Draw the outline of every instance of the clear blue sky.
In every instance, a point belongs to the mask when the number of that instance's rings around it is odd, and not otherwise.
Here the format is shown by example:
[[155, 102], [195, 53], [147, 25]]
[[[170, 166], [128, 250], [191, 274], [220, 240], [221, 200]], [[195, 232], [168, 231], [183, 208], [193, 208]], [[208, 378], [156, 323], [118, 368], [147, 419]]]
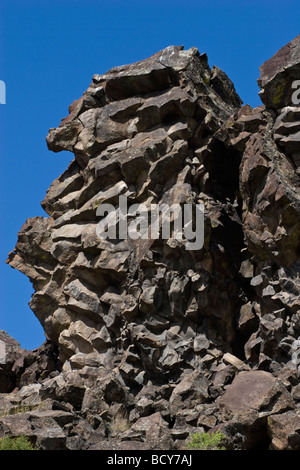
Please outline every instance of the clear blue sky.
[[0, 203], [1, 230], [0, 247], [0, 327], [18, 340], [25, 349], [33, 349], [41, 345], [45, 339], [41, 326], [28, 306], [32, 291], [30, 283], [25, 276], [5, 264], [6, 256], [15, 246], [18, 231], [28, 217], [46, 215], [40, 205], [51, 182], [63, 172], [73, 157], [71, 153], [65, 152], [57, 154], [48, 151], [45, 139], [49, 128], [58, 126], [60, 120], [68, 114], [68, 106], [87, 89], [94, 73], [104, 73], [111, 67], [141, 60], [170, 45], [184, 45], [186, 49], [194, 46], [207, 53], [210, 66], [217, 65], [229, 75], [243, 101], [253, 106], [261, 104], [258, 95], [257, 79], [259, 75], [259, 66], [281, 47], [299, 34], [300, 2], [296, 0], [277, 1], [273, 0], [184, 1], [172, 0], [107, 1], [77, 0], [0, 0], [0, 80], [6, 81], [7, 93], [7, 105], [0, 105], [0, 156], [1, 160]]

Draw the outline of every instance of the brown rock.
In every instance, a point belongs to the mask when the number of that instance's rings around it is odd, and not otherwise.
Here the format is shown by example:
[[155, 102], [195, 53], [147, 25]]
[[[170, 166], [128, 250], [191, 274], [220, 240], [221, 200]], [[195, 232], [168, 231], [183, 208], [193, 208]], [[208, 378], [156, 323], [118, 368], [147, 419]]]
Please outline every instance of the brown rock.
[[138, 438], [137, 440], [141, 440], [146, 443], [153, 450], [166, 450], [171, 448], [172, 443], [172, 439], [167, 431], [168, 427], [168, 423], [164, 420], [159, 412], [157, 412], [149, 416], [140, 418], [139, 418], [129, 430], [125, 432], [121, 435], [121, 440], [130, 440]]
[[[65, 172], [52, 183], [42, 204], [48, 216], [28, 219], [19, 231], [17, 245], [6, 262], [29, 277], [35, 291], [29, 304], [45, 330], [47, 342], [36, 351], [7, 353], [0, 334], [1, 391], [14, 391], [12, 398], [2, 397], [1, 402], [11, 410], [26, 405], [26, 412], [20, 414], [20, 428], [29, 433], [27, 412], [33, 412], [33, 406], [46, 406], [47, 413], [30, 415], [33, 437], [42, 449], [65, 448], [72, 450], [113, 447], [111, 424], [127, 410], [122, 438], [154, 448], [170, 449], [198, 425], [210, 429], [222, 426], [234, 448], [265, 448], [268, 444], [267, 417], [285, 416], [287, 428], [292, 429], [294, 444], [283, 442], [274, 422], [269, 431], [280, 448], [296, 446], [296, 428], [286, 414], [295, 407], [291, 395], [298, 400], [300, 282], [299, 278], [300, 226], [299, 111], [290, 103], [292, 82], [300, 72], [299, 35], [261, 67], [260, 85], [263, 107], [242, 106], [230, 78], [216, 66], [210, 69], [206, 55], [193, 48], [171, 46], [140, 62], [114, 68], [102, 75], [96, 75], [85, 93], [69, 107], [69, 115], [47, 135], [48, 147], [54, 151], [70, 150], [75, 157]], [[174, 204], [204, 206], [203, 247], [189, 251], [186, 237], [177, 237], [175, 216], [166, 209]], [[140, 227], [135, 208], [147, 213], [153, 204], [164, 205], [160, 220], [171, 222], [171, 230], [166, 238], [149, 236], [149, 219], [146, 227]], [[4, 416], [2, 432], [17, 433], [17, 421]], [[101, 211], [108, 207], [118, 209], [125, 197], [128, 204], [125, 216], [119, 211]], [[107, 238], [99, 235], [99, 222], [105, 221], [110, 230]], [[124, 239], [117, 229], [121, 224], [132, 232]], [[193, 225], [185, 220], [185, 230]], [[176, 424], [170, 433], [169, 424]]]
[[300, 415], [299, 411], [295, 410], [296, 411], [288, 411], [284, 413], [270, 416], [268, 420], [268, 433], [270, 437], [271, 441], [270, 450], [300, 450]]
[[275, 55], [264, 63], [260, 68], [260, 76], [258, 83], [262, 90], [260, 93], [260, 97], [266, 106], [271, 108], [278, 109], [292, 105], [291, 96], [294, 91], [291, 86], [293, 81], [299, 79], [300, 55], [300, 35], [281, 48]]
[[208, 382], [205, 376], [204, 376], [196, 370], [193, 372], [185, 375], [185, 376], [178, 384], [174, 389], [172, 393], [169, 401], [170, 405], [170, 409], [171, 415], [175, 416], [178, 411], [184, 408], [195, 408], [195, 406], [199, 404], [204, 403], [209, 400], [208, 387]]
[[294, 403], [287, 389], [270, 373], [263, 371], [249, 371], [245, 372], [240, 372], [233, 381], [219, 400], [219, 406], [227, 412], [234, 414], [244, 414], [251, 411], [261, 412], [274, 413], [278, 410], [282, 411], [294, 408]]

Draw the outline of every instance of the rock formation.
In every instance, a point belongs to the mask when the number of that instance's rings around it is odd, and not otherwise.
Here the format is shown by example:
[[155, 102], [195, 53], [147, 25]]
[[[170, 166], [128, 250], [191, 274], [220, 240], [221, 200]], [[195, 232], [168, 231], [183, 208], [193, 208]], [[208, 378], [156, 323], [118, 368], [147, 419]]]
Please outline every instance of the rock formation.
[[[8, 264], [27, 275], [35, 288], [30, 305], [43, 327], [48, 341], [35, 352], [17, 351], [3, 358], [0, 371], [3, 408], [8, 410], [0, 419], [0, 434], [27, 434], [43, 449], [103, 449], [126, 448], [181, 449], [190, 432], [222, 429], [229, 449], [300, 449], [300, 339], [300, 170], [300, 108], [292, 102], [300, 69], [300, 40], [299, 36], [261, 66], [259, 83], [263, 105], [254, 109], [242, 103], [230, 79], [217, 66], [209, 67], [206, 54], [200, 54], [197, 49], [171, 46], [143, 61], [111, 69], [105, 75], [94, 75], [87, 92], [70, 106], [68, 116], [55, 128], [50, 129], [47, 139], [48, 148], [56, 153], [66, 149], [75, 155], [67, 170], [49, 187], [42, 205], [48, 216], [28, 219], [20, 230], [16, 247], [9, 255]], [[204, 206], [204, 243], [201, 249], [187, 250], [187, 239], [177, 237], [174, 229], [167, 238], [154, 237], [101, 238], [98, 233], [100, 208], [109, 203], [118, 208], [122, 195], [132, 207], [157, 205]], [[124, 221], [128, 230], [136, 214], [129, 211]], [[110, 219], [111, 230], [122, 220]], [[3, 344], [11, 341], [3, 334]], [[17, 405], [23, 412], [14, 412]]]

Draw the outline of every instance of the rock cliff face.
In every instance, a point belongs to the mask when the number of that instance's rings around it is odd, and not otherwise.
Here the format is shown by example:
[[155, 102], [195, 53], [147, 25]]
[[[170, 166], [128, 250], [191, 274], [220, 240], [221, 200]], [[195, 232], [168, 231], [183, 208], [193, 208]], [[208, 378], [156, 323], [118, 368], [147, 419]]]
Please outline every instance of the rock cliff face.
[[[87, 91], [69, 107], [69, 115], [47, 135], [48, 148], [56, 152], [66, 149], [75, 155], [67, 170], [49, 187], [42, 205], [48, 216], [28, 219], [21, 229], [16, 247], [6, 261], [31, 279], [35, 292], [29, 304], [45, 330], [47, 341], [35, 356], [44, 358], [36, 368], [34, 359], [27, 367], [24, 352], [22, 366], [2, 367], [8, 382], [2, 398], [11, 407], [12, 397], [34, 403], [22, 416], [23, 426], [42, 448], [126, 448], [129, 442], [137, 448], [182, 448], [189, 432], [221, 428], [227, 437], [227, 447], [237, 449], [269, 448], [300, 449], [299, 373], [298, 364], [300, 321], [300, 178], [300, 109], [295, 102], [295, 86], [300, 70], [300, 40], [299, 36], [262, 65], [259, 81], [263, 105], [254, 109], [242, 103], [227, 75], [217, 67], [209, 68], [206, 54], [171, 46], [141, 62], [112, 69], [103, 75], [95, 75]], [[186, 237], [176, 237], [175, 224], [168, 237], [150, 237], [148, 231], [135, 231], [137, 236], [99, 237], [99, 211], [109, 203], [118, 209], [122, 196], [131, 208], [124, 219], [110, 218], [110, 231], [123, 222], [128, 232], [136, 220], [133, 205], [168, 207], [204, 207], [203, 247], [188, 250]], [[12, 416], [4, 416], [0, 421], [0, 431], [15, 434]], [[56, 431], [52, 440], [41, 424], [46, 418]]]

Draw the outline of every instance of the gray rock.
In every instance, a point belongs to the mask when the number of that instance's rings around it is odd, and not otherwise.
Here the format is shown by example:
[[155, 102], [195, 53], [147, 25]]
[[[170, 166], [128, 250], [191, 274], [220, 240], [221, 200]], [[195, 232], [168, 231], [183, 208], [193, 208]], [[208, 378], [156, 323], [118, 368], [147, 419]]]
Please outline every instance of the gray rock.
[[[16, 247], [9, 255], [6, 263], [28, 276], [35, 290], [29, 304], [45, 331], [47, 342], [35, 351], [22, 351], [15, 341], [0, 332], [0, 379], [1, 405], [7, 411], [0, 419], [0, 432], [16, 435], [21, 431], [35, 441], [41, 449], [131, 449], [130, 442], [140, 448], [182, 450], [187, 434], [196, 430], [223, 429], [230, 449], [251, 449], [266, 447], [271, 439], [273, 448], [298, 448], [296, 409], [299, 380], [300, 290], [299, 271], [300, 199], [299, 112], [291, 101], [300, 62], [299, 36], [262, 65], [259, 83], [264, 106], [243, 106], [230, 79], [216, 66], [210, 69], [206, 55], [193, 48], [186, 50], [181, 46], [171, 46], [142, 61], [114, 68], [102, 75], [96, 74], [85, 93], [70, 106], [68, 116], [55, 128], [51, 128], [47, 137], [48, 148], [55, 152], [66, 150], [74, 152], [74, 159], [64, 173], [52, 183], [42, 203], [47, 216], [28, 219], [20, 230]], [[191, 250], [187, 230], [197, 227], [196, 212], [190, 221], [178, 209], [204, 206], [203, 246]], [[137, 216], [137, 209], [147, 215], [154, 204], [160, 208], [158, 229], [149, 234], [150, 221]], [[291, 439], [282, 438], [279, 422], [286, 431], [291, 431]], [[169, 207], [178, 208], [177, 216]], [[128, 208], [121, 210], [125, 200]]]

